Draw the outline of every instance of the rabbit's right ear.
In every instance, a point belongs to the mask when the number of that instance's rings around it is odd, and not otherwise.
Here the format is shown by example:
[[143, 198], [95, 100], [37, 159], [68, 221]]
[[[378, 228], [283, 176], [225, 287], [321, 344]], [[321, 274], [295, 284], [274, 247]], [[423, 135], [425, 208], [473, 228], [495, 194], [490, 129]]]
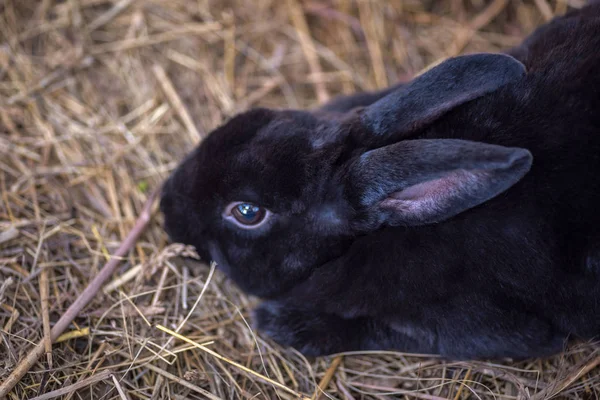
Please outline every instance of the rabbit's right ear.
[[369, 230], [376, 229], [383, 225], [394, 226], [414, 226], [441, 222], [489, 200], [503, 192], [520, 180], [531, 169], [532, 155], [528, 150], [455, 139], [421, 139], [404, 141], [366, 152], [350, 166], [345, 182], [345, 194], [353, 209], [357, 211], [356, 220], [351, 222], [358, 228]]
[[358, 131], [358, 141], [368, 146], [373, 145], [379, 146], [402, 140], [416, 130], [424, 127], [454, 108], [496, 90], [502, 86], [521, 79], [526, 71], [523, 64], [509, 55], [481, 53], [451, 58], [417, 77], [410, 82], [362, 110], [360, 114], [360, 125], [364, 128]]

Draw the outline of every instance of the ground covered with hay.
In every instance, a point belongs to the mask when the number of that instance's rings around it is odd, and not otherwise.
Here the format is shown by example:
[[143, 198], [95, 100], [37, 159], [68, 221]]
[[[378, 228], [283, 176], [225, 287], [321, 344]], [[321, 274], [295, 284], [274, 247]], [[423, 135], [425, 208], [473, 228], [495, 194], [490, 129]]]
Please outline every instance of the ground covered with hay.
[[[23, 364], [22, 359], [37, 343], [50, 347], [51, 328], [123, 243], [151, 194], [187, 152], [213, 128], [237, 111], [258, 105], [272, 107], [309, 107], [341, 93], [381, 87], [410, 77], [443, 58], [465, 52], [497, 50], [512, 46], [547, 19], [583, 5], [577, 0], [401, 0], [393, 1], [343, 0], [318, 1], [290, 0], [0, 0], [0, 383]], [[209, 265], [182, 257], [194, 254], [191, 249], [168, 244], [155, 203], [147, 229], [123, 256], [117, 270], [90, 303], [57, 339], [50, 352], [34, 363], [8, 394], [7, 399], [196, 399], [391, 398], [448, 399], [482, 398], [515, 399], [535, 398], [598, 399], [600, 395], [600, 348], [593, 344], [575, 344], [556, 357], [516, 363], [449, 363], [431, 357], [385, 352], [307, 359], [256, 335], [249, 327], [249, 312], [257, 300], [248, 298]]]

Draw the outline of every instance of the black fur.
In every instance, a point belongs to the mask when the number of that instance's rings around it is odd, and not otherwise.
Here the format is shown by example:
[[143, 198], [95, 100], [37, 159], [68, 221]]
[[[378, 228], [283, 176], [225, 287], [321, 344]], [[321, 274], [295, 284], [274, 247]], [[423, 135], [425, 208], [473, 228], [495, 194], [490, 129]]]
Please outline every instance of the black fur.
[[[450, 60], [410, 82], [385, 91], [337, 99], [317, 111], [255, 109], [235, 117], [214, 131], [189, 155], [165, 184], [161, 205], [171, 240], [195, 245], [202, 257], [213, 260], [244, 290], [267, 300], [255, 312], [256, 327], [276, 340], [313, 356], [353, 350], [387, 349], [438, 354], [451, 358], [521, 358], [558, 353], [570, 337], [592, 339], [600, 333], [600, 4], [592, 4], [539, 28], [520, 46], [507, 52], [512, 56], [472, 55]], [[232, 201], [251, 201], [272, 211], [271, 219], [255, 230], [243, 230], [223, 218], [223, 208]], [[473, 80], [462, 75], [460, 71], [472, 71]]]
[[401, 90], [397, 90], [375, 102], [362, 113], [360, 120], [366, 131], [361, 141], [374, 143], [379, 146], [399, 140], [404, 135], [427, 125], [449, 111], [464, 103], [496, 90], [505, 84], [520, 79], [525, 73], [525, 67], [510, 56], [499, 54], [477, 54], [466, 57], [458, 57], [448, 60], [405, 85]]

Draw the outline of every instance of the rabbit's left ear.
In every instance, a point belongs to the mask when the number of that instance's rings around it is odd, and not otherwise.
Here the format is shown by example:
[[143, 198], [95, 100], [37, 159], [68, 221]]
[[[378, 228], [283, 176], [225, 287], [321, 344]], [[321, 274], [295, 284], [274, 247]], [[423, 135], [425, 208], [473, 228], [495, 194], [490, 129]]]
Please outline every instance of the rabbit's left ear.
[[528, 150], [455, 139], [405, 140], [404, 141], [366, 152], [351, 166], [346, 177], [345, 193], [353, 209], [359, 213], [354, 224], [365, 229], [375, 229], [383, 225], [394, 226], [411, 226], [429, 224], [443, 221], [489, 200], [503, 192], [520, 180], [531, 169], [532, 155]]
[[412, 81], [367, 107], [361, 112], [360, 121], [364, 129], [361, 129], [359, 141], [368, 144], [384, 145], [403, 139], [410, 133], [431, 123], [455, 107], [494, 91], [504, 85], [521, 79], [526, 71], [524, 65], [510, 55], [481, 53], [451, 58], [417, 77]]

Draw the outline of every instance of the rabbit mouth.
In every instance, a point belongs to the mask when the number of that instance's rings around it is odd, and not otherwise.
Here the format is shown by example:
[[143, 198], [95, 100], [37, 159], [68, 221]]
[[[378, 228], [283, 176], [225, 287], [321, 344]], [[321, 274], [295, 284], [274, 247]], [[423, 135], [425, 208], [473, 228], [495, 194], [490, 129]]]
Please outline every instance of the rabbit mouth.
[[207, 242], [208, 246], [208, 251], [211, 261], [214, 261], [216, 263], [216, 267], [224, 273], [225, 275], [230, 276], [231, 269], [223, 253], [215, 241], [210, 240]]

